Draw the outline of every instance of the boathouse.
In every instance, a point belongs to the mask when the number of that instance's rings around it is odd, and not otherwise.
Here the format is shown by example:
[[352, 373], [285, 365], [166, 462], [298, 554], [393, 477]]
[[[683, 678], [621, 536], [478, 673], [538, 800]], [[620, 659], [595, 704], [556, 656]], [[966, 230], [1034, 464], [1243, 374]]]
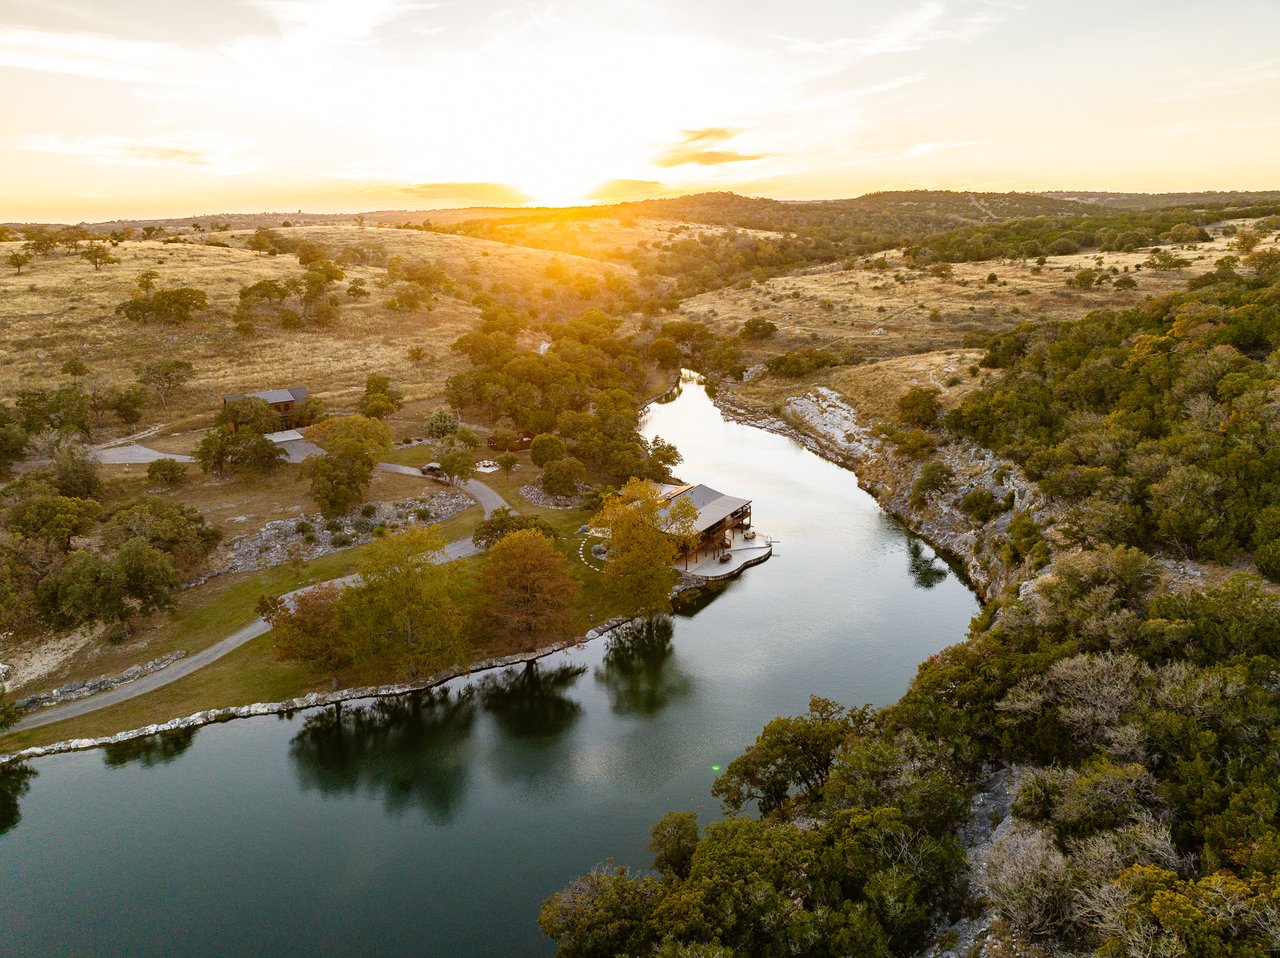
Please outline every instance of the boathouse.
[[669, 506], [682, 499], [691, 502], [697, 511], [696, 525], [701, 537], [696, 547], [681, 555], [681, 559], [687, 567], [709, 557], [717, 557], [734, 546], [735, 532], [740, 534], [751, 528], [751, 501], [727, 495], [702, 484], [687, 485], [659, 485], [662, 496]]

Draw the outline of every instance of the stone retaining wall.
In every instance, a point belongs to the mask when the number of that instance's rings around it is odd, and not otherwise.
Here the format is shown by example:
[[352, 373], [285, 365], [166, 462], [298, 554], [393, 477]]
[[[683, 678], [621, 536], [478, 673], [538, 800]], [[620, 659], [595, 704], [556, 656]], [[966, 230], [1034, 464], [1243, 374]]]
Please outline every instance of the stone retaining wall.
[[165, 668], [186, 655], [185, 650], [178, 650], [142, 664], [132, 666], [121, 673], [67, 684], [48, 691], [17, 700], [14, 704], [20, 709], [30, 711], [88, 697], [96, 693], [114, 688]]

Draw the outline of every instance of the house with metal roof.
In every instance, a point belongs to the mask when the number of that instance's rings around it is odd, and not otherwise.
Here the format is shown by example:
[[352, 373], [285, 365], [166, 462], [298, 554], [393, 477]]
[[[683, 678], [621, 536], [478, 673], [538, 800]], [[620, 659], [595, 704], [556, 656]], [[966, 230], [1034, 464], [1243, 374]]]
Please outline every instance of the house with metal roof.
[[709, 557], [719, 557], [735, 546], [735, 533], [741, 535], [751, 528], [751, 500], [726, 495], [704, 484], [659, 485], [660, 494], [669, 508], [679, 500], [690, 501], [697, 511], [696, 527], [701, 535], [696, 547], [680, 557], [687, 567]]
[[309, 392], [306, 387], [291, 387], [280, 389], [274, 389], [227, 396], [223, 398], [224, 405], [229, 402], [250, 398], [262, 399], [280, 416], [282, 430], [292, 430], [297, 424], [294, 407], [308, 398]]

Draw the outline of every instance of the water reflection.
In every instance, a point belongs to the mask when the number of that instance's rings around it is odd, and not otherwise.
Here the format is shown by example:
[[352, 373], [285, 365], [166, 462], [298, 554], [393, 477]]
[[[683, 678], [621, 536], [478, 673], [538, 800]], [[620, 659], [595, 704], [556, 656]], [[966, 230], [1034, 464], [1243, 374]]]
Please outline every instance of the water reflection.
[[407, 808], [418, 808], [439, 825], [451, 821], [464, 797], [468, 783], [469, 739], [477, 711], [471, 690], [455, 693], [445, 690], [382, 699], [363, 707], [325, 710], [308, 718], [288, 749], [298, 783], [305, 789], [316, 789], [328, 795], [364, 793], [381, 796], [386, 811], [398, 813]]
[[129, 740], [105, 746], [103, 750], [103, 760], [108, 767], [119, 767], [134, 762], [146, 767], [170, 763], [189, 749], [194, 740], [197, 729], [191, 728], [171, 731]]
[[586, 671], [586, 666], [563, 665], [549, 669], [531, 661], [526, 666], [485, 678], [479, 685], [482, 703], [504, 735], [497, 741], [490, 766], [499, 779], [525, 787], [536, 786], [536, 794], [549, 801], [564, 792], [566, 785], [564, 772], [572, 757], [571, 737], [565, 734], [576, 724], [583, 712], [582, 706], [568, 695], [569, 690]]
[[670, 617], [659, 617], [633, 623], [613, 632], [608, 641], [602, 664], [594, 671], [595, 680], [609, 689], [614, 713], [653, 716], [675, 699], [688, 695], [694, 687], [693, 681], [674, 660], [673, 625]]
[[736, 585], [739, 580], [731, 579], [706, 583], [683, 592], [677, 597], [674, 603], [673, 614], [681, 618], [692, 618]]
[[537, 661], [531, 661], [522, 668], [511, 669], [499, 675], [486, 677], [478, 685], [483, 706], [508, 736], [525, 739], [554, 738], [560, 735], [577, 721], [582, 711], [582, 706], [567, 695], [567, 691], [586, 671], [586, 666], [563, 665], [553, 668], [541, 668]]
[[15, 763], [0, 766], [0, 836], [16, 826], [21, 819], [19, 800], [30, 790], [30, 782], [38, 773], [28, 765], [21, 763]]
[[948, 569], [936, 556], [926, 553], [918, 540], [908, 539], [908, 569], [911, 577], [917, 587], [928, 590], [933, 588], [948, 578]]

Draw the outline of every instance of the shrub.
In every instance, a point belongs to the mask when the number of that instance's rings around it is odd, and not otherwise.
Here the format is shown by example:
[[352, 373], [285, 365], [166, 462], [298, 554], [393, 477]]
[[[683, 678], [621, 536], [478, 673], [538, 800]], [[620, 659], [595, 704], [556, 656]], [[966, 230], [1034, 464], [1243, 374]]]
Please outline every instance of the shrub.
[[163, 458], [152, 462], [148, 465], [147, 474], [149, 480], [168, 486], [175, 486], [184, 481], [186, 476], [186, 469], [183, 464], [172, 458]]
[[1272, 582], [1280, 582], [1280, 538], [1266, 543], [1257, 549], [1254, 554], [1255, 564], [1260, 574]]
[[766, 368], [770, 374], [785, 378], [796, 378], [810, 374], [820, 369], [840, 364], [840, 358], [835, 354], [827, 350], [812, 348], [805, 348], [770, 358], [766, 363]]
[[352, 544], [353, 540], [352, 536], [345, 532], [336, 532], [331, 535], [330, 540], [333, 547], [338, 548], [343, 548]]
[[771, 337], [776, 333], [777, 327], [772, 321], [759, 317], [751, 317], [742, 325], [741, 334], [742, 339], [756, 341], [765, 340]]
[[908, 424], [923, 427], [931, 426], [937, 419], [940, 411], [939, 397], [941, 392], [935, 387], [913, 387], [900, 397], [897, 402], [899, 417]]
[[965, 494], [957, 504], [960, 510], [976, 522], [984, 523], [998, 515], [1006, 509], [1002, 501], [997, 499], [990, 491], [984, 488], [976, 488]]
[[913, 486], [910, 498], [911, 505], [916, 508], [922, 507], [931, 493], [944, 491], [950, 487], [953, 480], [953, 473], [946, 463], [939, 459], [933, 459], [926, 463], [922, 468]]
[[565, 457], [548, 463], [544, 469], [541, 479], [542, 489], [550, 495], [561, 496], [577, 496], [579, 484], [585, 480], [585, 468], [579, 460], [571, 457]]

